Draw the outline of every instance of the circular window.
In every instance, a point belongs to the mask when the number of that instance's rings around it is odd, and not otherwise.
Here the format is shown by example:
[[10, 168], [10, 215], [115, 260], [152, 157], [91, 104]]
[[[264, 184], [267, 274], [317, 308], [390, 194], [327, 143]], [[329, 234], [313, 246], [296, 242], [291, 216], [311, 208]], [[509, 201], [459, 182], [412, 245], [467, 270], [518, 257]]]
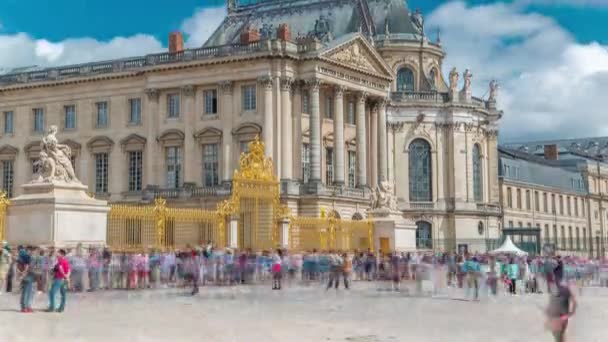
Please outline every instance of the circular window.
[[483, 235], [484, 231], [484, 226], [482, 221], [481, 220], [478, 224], [478, 231], [479, 235]]

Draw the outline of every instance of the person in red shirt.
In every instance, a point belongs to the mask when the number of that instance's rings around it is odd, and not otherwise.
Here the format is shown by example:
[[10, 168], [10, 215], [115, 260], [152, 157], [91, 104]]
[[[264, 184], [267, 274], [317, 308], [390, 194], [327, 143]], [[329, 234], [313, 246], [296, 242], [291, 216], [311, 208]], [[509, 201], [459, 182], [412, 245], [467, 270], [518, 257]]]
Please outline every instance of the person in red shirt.
[[[54, 277], [50, 292], [49, 293], [49, 305], [48, 312], [64, 312], [65, 307], [67, 292], [68, 283], [70, 274], [70, 268], [69, 263], [67, 259], [65, 250], [61, 249], [58, 256], [57, 261], [53, 269]], [[57, 309], [55, 306], [55, 298], [58, 291], [60, 292], [60, 305]]]

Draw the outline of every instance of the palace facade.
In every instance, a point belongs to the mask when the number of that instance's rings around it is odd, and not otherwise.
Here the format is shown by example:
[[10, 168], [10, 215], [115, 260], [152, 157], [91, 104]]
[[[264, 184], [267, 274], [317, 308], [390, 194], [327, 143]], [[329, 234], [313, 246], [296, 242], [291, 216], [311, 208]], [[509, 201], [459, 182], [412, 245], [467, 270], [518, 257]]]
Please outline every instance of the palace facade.
[[[242, 1], [228, 0], [228, 16], [201, 48], [185, 49], [181, 33], [170, 34], [169, 51], [138, 57], [51, 68], [20, 68], [0, 76], [0, 135], [1, 186], [11, 197], [21, 193], [21, 188], [36, 172], [42, 134], [51, 125], [58, 125], [63, 142], [71, 147], [73, 163], [78, 177], [96, 196], [114, 202], [147, 202], [160, 195], [175, 205], [212, 208], [231, 193], [231, 180], [240, 155], [255, 136], [260, 135], [281, 181], [281, 200], [298, 216], [318, 216], [323, 209], [333, 210], [338, 217], [365, 218], [377, 189], [394, 197], [389, 207], [403, 217], [409, 229], [416, 230], [416, 249], [441, 248], [438, 241], [457, 243], [498, 237], [502, 222], [497, 142], [498, 122], [503, 113], [496, 108], [496, 83], [491, 84], [489, 99], [475, 98], [471, 93], [472, 73], [452, 70], [447, 81], [442, 75], [444, 52], [439, 36], [431, 42], [424, 32], [424, 19], [419, 12], [411, 13], [403, 0], [342, 0]], [[400, 238], [378, 236], [382, 249], [407, 248], [395, 242]]]

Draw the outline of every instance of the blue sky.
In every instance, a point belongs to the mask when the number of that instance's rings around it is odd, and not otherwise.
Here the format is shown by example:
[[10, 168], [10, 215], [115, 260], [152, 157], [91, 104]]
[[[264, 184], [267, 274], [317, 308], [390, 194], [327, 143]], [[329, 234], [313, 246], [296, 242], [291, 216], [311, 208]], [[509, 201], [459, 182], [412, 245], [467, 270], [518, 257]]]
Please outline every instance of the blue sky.
[[[461, 72], [468, 68], [473, 71], [473, 88], [476, 96], [487, 97], [489, 80], [496, 79], [500, 85], [498, 104], [505, 113], [500, 124], [500, 136], [502, 141], [582, 137], [587, 136], [608, 136], [608, 123], [605, 99], [608, 83], [608, 0], [408, 0], [409, 9], [421, 8], [424, 14], [427, 35], [434, 39], [436, 30], [441, 30], [443, 47], [447, 54], [443, 64], [444, 76], [454, 66]], [[206, 0], [0, 0], [0, 72], [21, 66], [46, 66], [78, 63], [158, 52], [166, 49], [168, 32], [181, 29], [189, 38], [187, 45], [193, 47], [201, 46], [225, 16], [225, 1]]]
[[[191, 16], [198, 8], [224, 6], [225, 2], [220, 0], [63, 0], [1, 0], [0, 5], [0, 22], [5, 33], [27, 32], [34, 37], [57, 41], [75, 37], [91, 37], [101, 40], [107, 40], [117, 36], [128, 36], [138, 33], [147, 33], [166, 43], [166, 32], [178, 29], [184, 19]], [[547, 1], [528, 6], [527, 10], [541, 13], [554, 18], [557, 22], [576, 36], [577, 40], [584, 42], [596, 41], [608, 45], [608, 27], [605, 23], [608, 19], [608, 1], [606, 6], [576, 5], [582, 1], [571, 1], [575, 4], [546, 5], [552, 1]], [[448, 1], [442, 0], [409, 0], [409, 5], [412, 9], [419, 8], [427, 14]], [[499, 2], [488, 0], [469, 0], [470, 5]], [[31, 11], [34, 6], [37, 10]], [[597, 0], [597, 4], [603, 0]]]

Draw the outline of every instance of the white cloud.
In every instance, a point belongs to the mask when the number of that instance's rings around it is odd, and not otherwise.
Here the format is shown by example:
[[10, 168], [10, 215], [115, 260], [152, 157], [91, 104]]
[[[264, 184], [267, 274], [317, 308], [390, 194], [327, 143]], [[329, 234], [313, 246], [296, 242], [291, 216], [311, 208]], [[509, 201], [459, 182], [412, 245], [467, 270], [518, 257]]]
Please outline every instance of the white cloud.
[[[166, 49], [160, 41], [153, 36], [146, 34], [138, 34], [127, 37], [116, 37], [108, 41], [101, 41], [91, 38], [70, 38], [65, 40], [53, 42], [46, 39], [35, 39], [26, 33], [0, 34], [0, 60], [0, 69], [8, 69], [27, 66], [50, 66], [72, 64], [143, 55], [150, 53], [156, 53]], [[225, 12], [223, 8], [198, 9], [193, 16], [183, 21], [182, 30], [190, 37], [186, 46], [193, 47], [200, 46], [210, 35], [224, 17]]]
[[487, 93], [487, 83], [495, 77], [501, 84], [499, 104], [505, 112], [501, 125], [501, 140], [524, 140], [602, 135], [608, 135], [608, 123], [605, 119], [605, 104], [603, 90], [608, 89], [608, 48], [597, 43], [580, 44], [552, 19], [539, 14], [524, 12], [524, 8], [516, 3], [509, 4], [501, 3], [473, 6], [458, 1], [448, 3], [432, 12], [427, 21], [430, 30], [441, 28], [443, 45], [447, 53], [444, 73], [454, 65], [462, 72], [466, 67], [473, 70], [475, 94], [482, 95]]
[[566, 6], [587, 7], [608, 7], [608, 0], [519, 0], [518, 2], [519, 4], [528, 5], [538, 4], [539, 5]]
[[218, 7], [216, 8], [211, 8], [199, 9], [192, 17], [185, 20], [182, 24], [181, 29], [188, 35], [188, 39], [186, 43], [186, 47], [200, 47], [215, 30], [220, 24], [226, 15], [226, 11], [225, 7]]

